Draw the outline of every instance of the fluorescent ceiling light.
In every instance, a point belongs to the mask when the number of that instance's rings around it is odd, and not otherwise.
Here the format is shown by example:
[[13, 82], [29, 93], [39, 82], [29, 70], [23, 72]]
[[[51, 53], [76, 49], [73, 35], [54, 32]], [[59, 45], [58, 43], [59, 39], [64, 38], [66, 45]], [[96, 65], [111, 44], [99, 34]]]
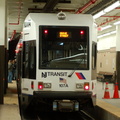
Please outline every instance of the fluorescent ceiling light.
[[94, 15], [93, 18], [96, 19], [110, 11], [114, 9], [119, 6], [120, 6], [120, 1], [118, 0], [118, 1], [109, 6], [103, 10]]
[[116, 25], [120, 24], [120, 21], [118, 21], [112, 24]]
[[115, 32], [117, 31], [113, 31], [109, 33], [114, 34], [117, 33]]
[[104, 13], [105, 11], [106, 13], [114, 9], [120, 5], [120, 2], [118, 1], [114, 3], [108, 7], [104, 9]]
[[109, 28], [113, 26], [109, 25], [108, 26], [102, 27], [101, 30], [104, 30]]
[[114, 31], [100, 35], [97, 37], [98, 39], [106, 36], [111, 35], [116, 33], [116, 31]]
[[95, 19], [96, 19], [101, 16], [105, 14], [105, 12], [103, 10], [99, 12], [92, 17]]

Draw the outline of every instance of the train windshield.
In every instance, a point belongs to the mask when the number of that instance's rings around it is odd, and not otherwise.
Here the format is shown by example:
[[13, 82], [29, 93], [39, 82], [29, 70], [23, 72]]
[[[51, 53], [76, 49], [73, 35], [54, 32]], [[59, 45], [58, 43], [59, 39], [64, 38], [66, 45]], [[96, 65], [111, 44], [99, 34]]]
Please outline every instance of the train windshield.
[[78, 27], [62, 26], [39, 26], [39, 68], [42, 69], [89, 69], [89, 53], [88, 55], [89, 49], [89, 27]]

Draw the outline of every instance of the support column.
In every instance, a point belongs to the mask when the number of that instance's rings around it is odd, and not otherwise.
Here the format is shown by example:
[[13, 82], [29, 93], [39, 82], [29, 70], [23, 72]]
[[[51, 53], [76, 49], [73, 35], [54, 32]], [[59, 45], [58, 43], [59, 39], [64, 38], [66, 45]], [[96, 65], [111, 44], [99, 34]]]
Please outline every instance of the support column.
[[116, 71], [117, 75], [116, 78], [118, 83], [119, 91], [120, 89], [120, 25], [117, 25], [116, 28]]
[[6, 4], [6, 0], [0, 0], [0, 104], [3, 104], [4, 91], [4, 87], [5, 73], [5, 27], [6, 29], [5, 25], [6, 27], [6, 21], [5, 17], [6, 7], [5, 9]]

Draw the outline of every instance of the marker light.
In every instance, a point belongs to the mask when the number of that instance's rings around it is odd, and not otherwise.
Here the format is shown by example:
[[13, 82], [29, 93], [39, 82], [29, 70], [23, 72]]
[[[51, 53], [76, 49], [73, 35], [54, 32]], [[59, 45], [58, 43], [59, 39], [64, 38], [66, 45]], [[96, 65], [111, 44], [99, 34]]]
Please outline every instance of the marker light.
[[89, 90], [89, 82], [85, 82], [84, 85], [84, 90]]
[[38, 89], [43, 89], [43, 83], [42, 82], [38, 82]]
[[32, 80], [31, 85], [31, 89], [34, 89], [34, 82]]
[[44, 34], [48, 34], [48, 30], [44, 30]]
[[81, 35], [84, 35], [84, 31], [82, 29], [80, 32]]

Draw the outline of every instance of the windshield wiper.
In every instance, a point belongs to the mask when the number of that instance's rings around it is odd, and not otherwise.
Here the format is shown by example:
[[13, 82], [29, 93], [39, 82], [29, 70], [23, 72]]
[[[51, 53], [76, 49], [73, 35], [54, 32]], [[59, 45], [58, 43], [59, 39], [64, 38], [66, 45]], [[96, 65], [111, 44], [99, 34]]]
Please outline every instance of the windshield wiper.
[[[68, 75], [68, 77], [72, 77], [73, 73], [79, 68], [79, 64], [78, 66], [76, 66], [72, 72]], [[82, 63], [84, 59], [83, 59], [78, 63], [81, 64]]]
[[67, 76], [70, 77], [71, 77], [76, 70], [74, 70]]

